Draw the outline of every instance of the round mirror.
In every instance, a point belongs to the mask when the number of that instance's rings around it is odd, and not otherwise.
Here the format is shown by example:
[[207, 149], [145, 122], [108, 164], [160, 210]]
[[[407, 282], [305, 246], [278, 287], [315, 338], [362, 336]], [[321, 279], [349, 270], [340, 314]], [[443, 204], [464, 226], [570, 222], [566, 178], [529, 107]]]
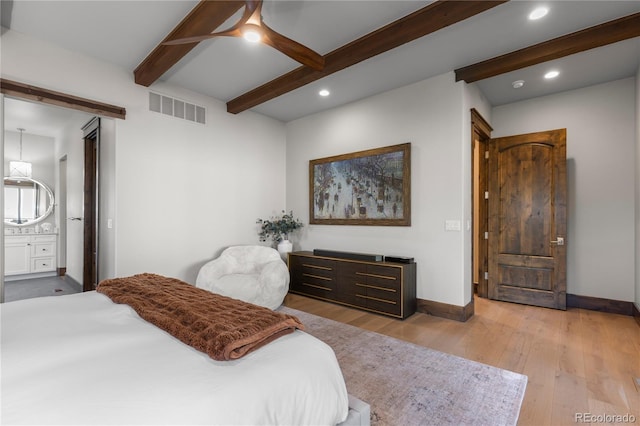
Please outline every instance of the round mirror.
[[4, 177], [4, 222], [6, 225], [22, 227], [33, 225], [43, 220], [53, 212], [54, 203], [54, 198], [53, 193], [45, 184], [30, 178], [20, 178]]

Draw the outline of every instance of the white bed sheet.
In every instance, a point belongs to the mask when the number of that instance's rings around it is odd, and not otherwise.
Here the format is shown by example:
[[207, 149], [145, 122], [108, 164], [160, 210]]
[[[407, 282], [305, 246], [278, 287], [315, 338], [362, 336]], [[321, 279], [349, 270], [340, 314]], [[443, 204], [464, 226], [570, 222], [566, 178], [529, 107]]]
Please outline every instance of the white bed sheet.
[[299, 330], [235, 361], [215, 361], [140, 318], [129, 306], [113, 304], [107, 296], [94, 292], [10, 302], [0, 306], [1, 332], [1, 395], [0, 424], [145, 424], [306, 425], [336, 424], [347, 418], [348, 397], [343, 377], [332, 349], [321, 341]]

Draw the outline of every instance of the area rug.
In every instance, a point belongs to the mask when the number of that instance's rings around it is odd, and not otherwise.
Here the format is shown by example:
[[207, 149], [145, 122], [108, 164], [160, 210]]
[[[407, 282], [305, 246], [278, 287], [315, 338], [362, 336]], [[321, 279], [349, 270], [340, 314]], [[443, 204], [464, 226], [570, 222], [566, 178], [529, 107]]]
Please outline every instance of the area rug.
[[341, 367], [349, 393], [371, 405], [371, 425], [516, 425], [527, 382], [526, 376], [448, 354], [286, 307], [280, 307], [281, 311], [297, 316], [305, 326], [305, 331], [330, 345], [335, 352]]

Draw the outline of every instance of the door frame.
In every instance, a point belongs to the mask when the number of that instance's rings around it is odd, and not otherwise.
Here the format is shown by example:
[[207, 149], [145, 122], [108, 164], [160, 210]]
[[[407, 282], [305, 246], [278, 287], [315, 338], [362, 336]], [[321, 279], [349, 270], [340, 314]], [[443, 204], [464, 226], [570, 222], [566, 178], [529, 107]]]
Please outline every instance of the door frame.
[[[472, 267], [471, 280], [471, 294], [477, 293], [479, 297], [488, 298], [488, 283], [486, 276], [488, 269], [488, 240], [484, 237], [488, 231], [488, 203], [484, 195], [488, 188], [488, 159], [484, 152], [488, 153], [492, 129], [490, 125], [475, 108], [471, 108], [471, 167], [472, 209], [471, 222], [472, 236], [471, 263]], [[479, 151], [475, 150], [477, 140], [479, 144]], [[478, 179], [478, 189], [476, 192], [476, 175]], [[476, 152], [480, 152], [480, 158], [476, 159]], [[478, 276], [477, 287], [474, 277]]]
[[[5, 269], [4, 264], [4, 231], [0, 233], [0, 244], [3, 248], [3, 254], [0, 258], [0, 303], [4, 303], [4, 273]], [[0, 93], [0, 152], [2, 152], [4, 157], [4, 93]], [[0, 184], [0, 201], [0, 211], [4, 212], [4, 178]], [[3, 161], [0, 165], [0, 174], [4, 177], [4, 158]]]
[[[0, 78], [0, 147], [4, 152], [4, 96], [10, 96], [14, 98], [24, 100], [67, 108], [113, 118], [126, 119], [126, 108], [72, 95], [22, 83], [4, 78]], [[4, 259], [0, 259], [2, 265], [0, 277], [0, 303], [4, 302]], [[4, 244], [4, 236], [2, 232], [0, 235], [0, 243]], [[0, 191], [4, 191], [3, 181], [0, 185]], [[0, 166], [0, 171], [3, 171], [3, 166]], [[3, 199], [0, 205], [3, 209]]]
[[84, 152], [83, 216], [83, 291], [94, 291], [98, 281], [98, 276], [99, 225], [99, 163], [100, 141], [100, 117], [94, 117], [82, 127], [83, 132]]

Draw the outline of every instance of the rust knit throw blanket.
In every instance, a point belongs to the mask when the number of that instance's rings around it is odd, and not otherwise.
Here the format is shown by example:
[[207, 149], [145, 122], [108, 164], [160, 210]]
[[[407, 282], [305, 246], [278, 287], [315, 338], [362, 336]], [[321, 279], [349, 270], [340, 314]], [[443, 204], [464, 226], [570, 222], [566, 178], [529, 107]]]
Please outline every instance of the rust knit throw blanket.
[[97, 291], [106, 295], [116, 303], [129, 305], [144, 319], [169, 333], [183, 342], [219, 361], [237, 359], [296, 329], [304, 329], [303, 325], [296, 317], [276, 312], [266, 308], [206, 291], [177, 279], [146, 273], [123, 278], [107, 279], [99, 284]]

